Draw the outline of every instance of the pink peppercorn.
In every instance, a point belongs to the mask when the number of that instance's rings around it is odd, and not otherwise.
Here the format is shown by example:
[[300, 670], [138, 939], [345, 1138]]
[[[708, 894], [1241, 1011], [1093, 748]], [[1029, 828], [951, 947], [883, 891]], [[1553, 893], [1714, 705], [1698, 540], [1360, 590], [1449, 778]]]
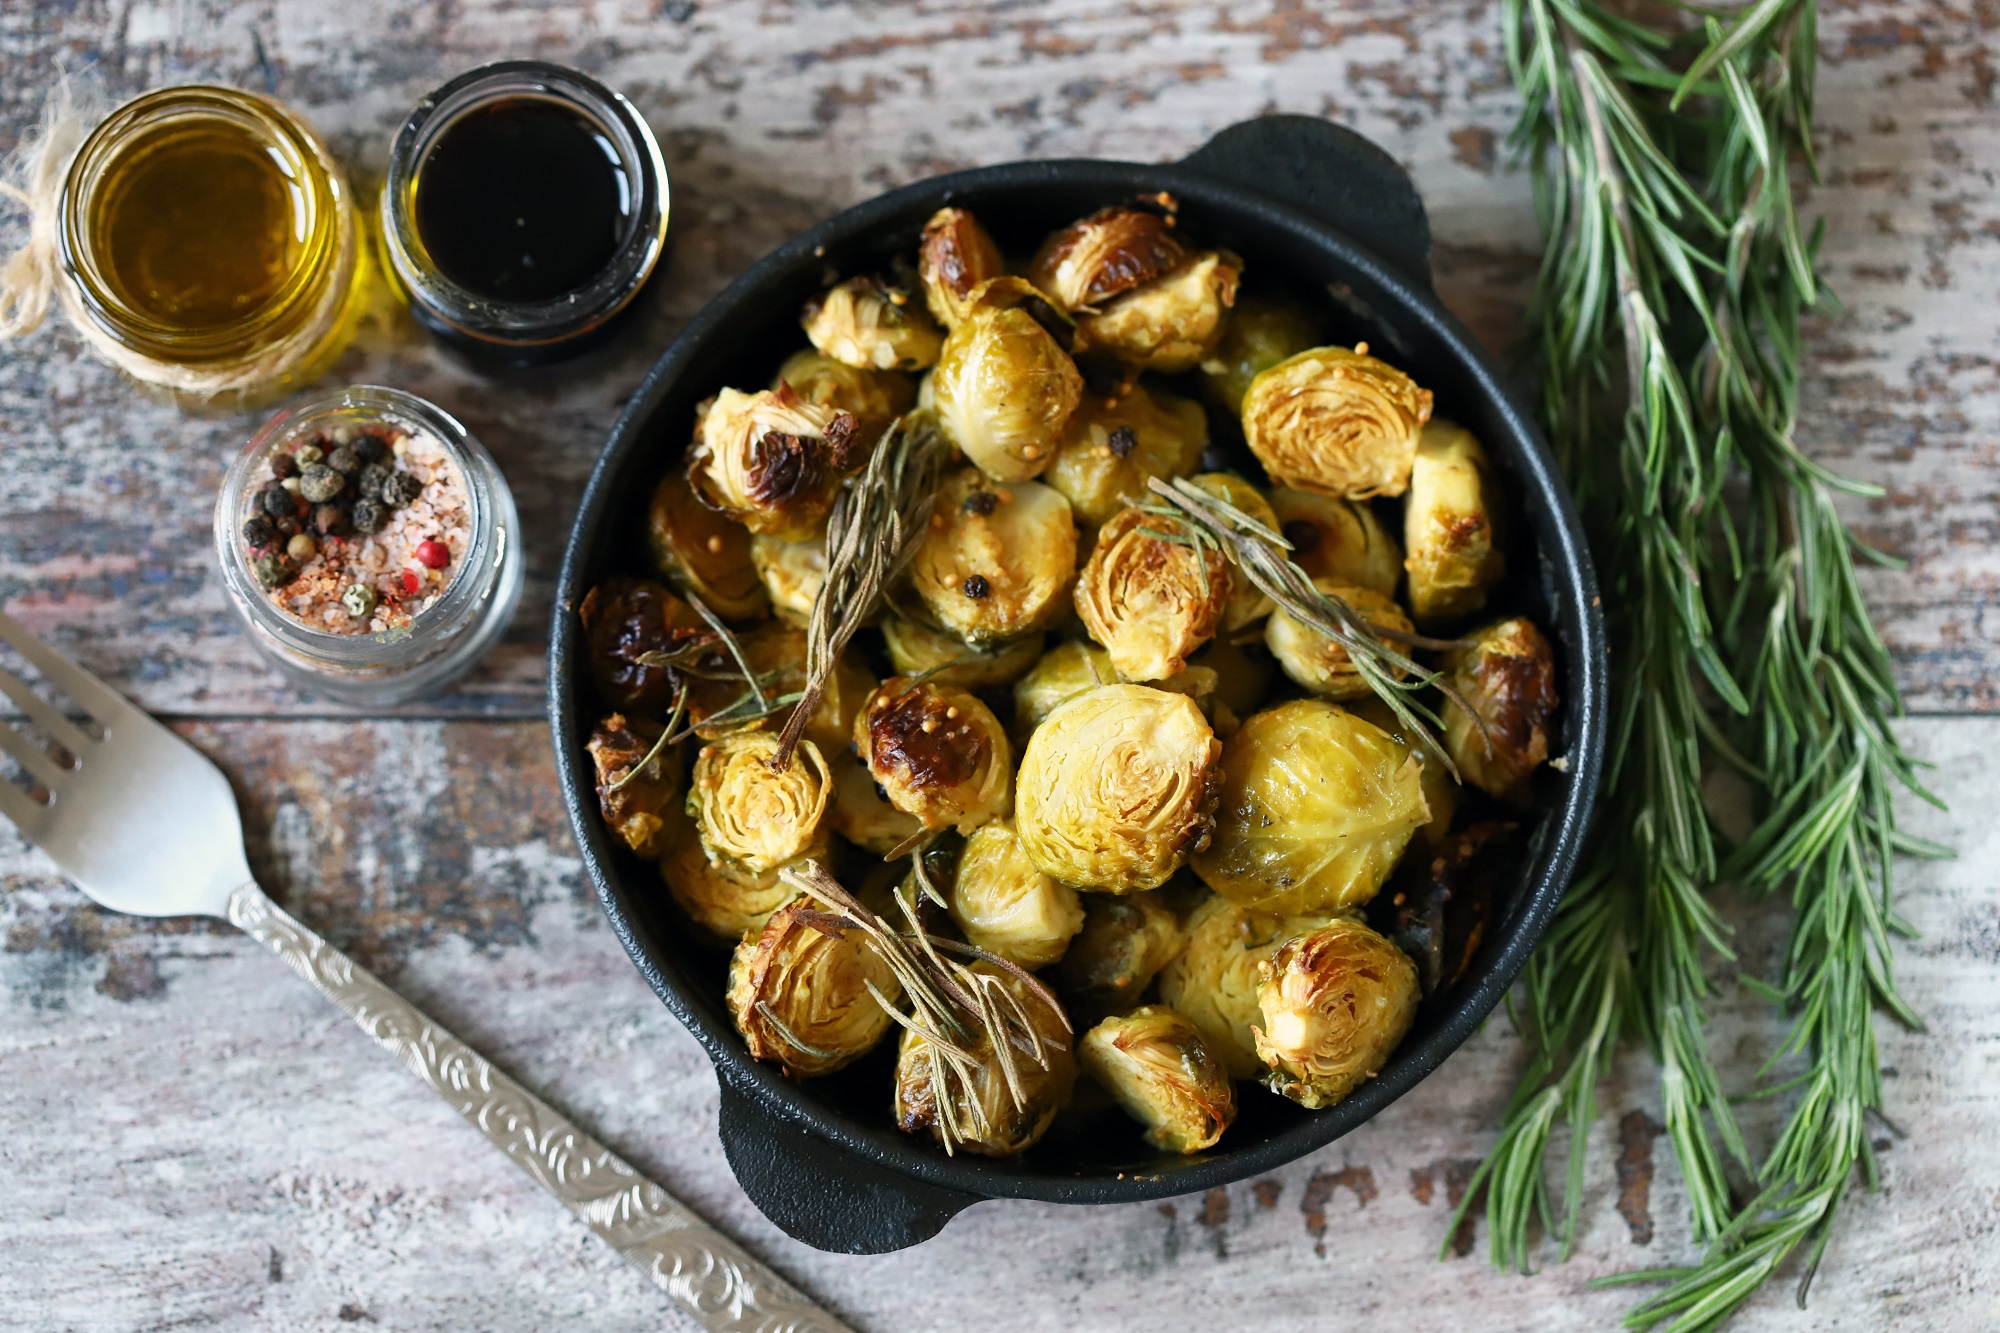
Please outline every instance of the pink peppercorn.
[[415, 547], [415, 556], [420, 563], [433, 570], [441, 570], [449, 564], [450, 554], [445, 544], [435, 540], [425, 540]]
[[421, 577], [415, 570], [405, 569], [401, 574], [402, 587], [406, 596], [414, 596], [419, 592], [421, 585]]

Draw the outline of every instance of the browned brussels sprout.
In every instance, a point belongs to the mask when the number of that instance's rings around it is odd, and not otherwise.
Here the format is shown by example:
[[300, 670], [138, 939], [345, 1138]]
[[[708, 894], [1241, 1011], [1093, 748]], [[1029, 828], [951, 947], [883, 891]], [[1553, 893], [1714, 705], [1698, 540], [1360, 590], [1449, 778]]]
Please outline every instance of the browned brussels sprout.
[[802, 628], [808, 623], [813, 605], [824, 582], [826, 571], [826, 550], [823, 536], [796, 542], [766, 536], [752, 538], [749, 553], [751, 563], [772, 608], [780, 619], [792, 626]]
[[1089, 1013], [1108, 1014], [1127, 1011], [1168, 963], [1178, 956], [1187, 939], [1178, 917], [1166, 903], [1162, 890], [1121, 895], [1088, 894], [1084, 899], [1084, 923], [1061, 960], [1058, 974], [1065, 990]]
[[1009, 1156], [1025, 1151], [1043, 1136], [1074, 1090], [1077, 1068], [1071, 1035], [1063, 1015], [1021, 978], [984, 962], [971, 969], [1004, 989], [1031, 1024], [1037, 1050], [997, 1052], [983, 1039], [972, 1052], [976, 1065], [968, 1077], [959, 1075], [950, 1061], [919, 1034], [906, 1028], [900, 1042], [892, 1110], [898, 1125], [905, 1133], [927, 1133], [941, 1145], [986, 1156]]
[[1168, 218], [1160, 213], [1115, 206], [1102, 209], [1049, 236], [1029, 266], [1028, 278], [1064, 310], [1075, 311], [1091, 308], [1180, 267], [1187, 255]]
[[726, 388], [706, 404], [688, 460], [689, 485], [703, 502], [737, 520], [754, 533], [802, 541], [820, 533], [843, 479], [866, 463], [867, 452], [856, 418], [850, 413], [804, 399], [786, 384], [777, 389], [748, 394]]
[[1313, 320], [1301, 308], [1286, 302], [1246, 295], [1239, 298], [1224, 325], [1221, 338], [1200, 364], [1206, 395], [1233, 416], [1240, 414], [1242, 399], [1257, 374], [1316, 344], [1318, 340]]
[[1192, 1022], [1166, 1005], [1148, 1005], [1127, 1015], [1107, 1018], [1084, 1035], [1078, 1046], [1083, 1069], [1111, 1090], [1127, 1113], [1146, 1127], [1146, 1142], [1163, 1151], [1187, 1154], [1202, 1151], [1216, 1143], [1236, 1115], [1234, 1089], [1227, 1070]]
[[1070, 423], [1054, 462], [1042, 480], [1067, 496], [1078, 519], [1094, 527], [1107, 521], [1126, 505], [1148, 499], [1147, 479], [1183, 476], [1194, 470], [1210, 438], [1206, 416], [1197, 403], [1133, 383], [1111, 396], [1089, 391]]
[[[1192, 484], [1236, 509], [1274, 533], [1279, 530], [1279, 522], [1269, 502], [1255, 486], [1232, 473], [1207, 473], [1192, 478]], [[1225, 633], [1234, 633], [1269, 615], [1273, 609], [1272, 599], [1232, 569], [1233, 591], [1224, 613], [1221, 628]]]
[[1210, 251], [1194, 256], [1177, 269], [1109, 300], [1100, 309], [1078, 311], [1076, 340], [1079, 350], [1108, 356], [1136, 369], [1172, 374], [1193, 369], [1210, 354], [1221, 337], [1226, 315], [1235, 302], [1242, 261], [1225, 252]]
[[647, 580], [613, 577], [590, 589], [579, 609], [593, 681], [609, 703], [627, 712], [662, 714], [670, 705], [677, 677], [670, 667], [650, 665], [645, 660], [650, 654], [675, 652], [711, 634], [695, 611], [660, 584]]
[[766, 597], [750, 561], [750, 535], [745, 528], [701, 503], [690, 490], [684, 473], [679, 468], [671, 470], [655, 490], [648, 510], [647, 527], [651, 552], [658, 572], [682, 594], [694, 596], [723, 618], [739, 621], [759, 618], [767, 613]]
[[768, 731], [736, 731], [706, 743], [698, 750], [687, 803], [711, 858], [738, 861], [752, 871], [772, 871], [800, 857], [824, 851], [827, 833], [824, 819], [831, 792], [831, 774], [816, 744], [802, 739], [783, 770], [771, 767], [778, 750], [778, 735]]
[[1353, 499], [1401, 495], [1406, 488], [1421, 428], [1431, 414], [1432, 396], [1397, 369], [1369, 355], [1364, 344], [1354, 348], [1324, 347], [1305, 351], [1259, 374], [1242, 400], [1243, 429], [1249, 446], [1276, 483]]
[[1379, 522], [1367, 502], [1342, 499], [1279, 486], [1270, 493], [1270, 502], [1283, 535], [1291, 545], [1290, 558], [1312, 578], [1330, 578], [1392, 597], [1401, 578], [1404, 556], [1396, 541]]
[[1322, 914], [1294, 917], [1245, 911], [1222, 897], [1210, 896], [1188, 919], [1185, 948], [1159, 974], [1162, 999], [1193, 1023], [1233, 1078], [1250, 1078], [1262, 1072], [1252, 1028], [1263, 1020], [1258, 1006], [1259, 965], [1288, 940], [1326, 923], [1331, 917]]
[[1262, 1021], [1254, 1032], [1258, 1057], [1272, 1070], [1266, 1081], [1271, 1089], [1310, 1109], [1333, 1105], [1379, 1071], [1412, 1024], [1420, 997], [1415, 966], [1393, 943], [1359, 922], [1340, 919], [1287, 942], [1260, 966], [1259, 1005]]
[[1004, 265], [998, 249], [970, 211], [958, 208], [943, 208], [927, 221], [920, 240], [918, 270], [930, 311], [946, 329], [955, 329], [969, 309], [973, 293], [988, 280], [1004, 275]]
[[1021, 841], [1032, 861], [1045, 873], [1073, 887], [1117, 894], [1159, 887], [1184, 863], [1190, 852], [1207, 844], [1214, 805], [1214, 769], [1221, 746], [1199, 708], [1186, 696], [1130, 683], [1100, 687], [1061, 704], [1036, 728], [1027, 745], [1018, 777], [1017, 822]]
[[692, 820], [683, 809], [673, 808], [666, 811], [666, 826], [661, 843], [668, 849], [660, 862], [661, 875], [671, 897], [685, 911], [705, 939], [732, 946], [747, 933], [761, 929], [770, 914], [794, 898], [797, 891], [784, 882], [777, 870], [758, 872], [731, 860], [710, 860]]
[[892, 665], [898, 674], [909, 677], [919, 676], [967, 689], [981, 690], [1005, 686], [1019, 678], [1040, 657], [1046, 636], [1036, 634], [1001, 644], [987, 651], [975, 649], [954, 634], [892, 613], [883, 616], [880, 626]]
[[849, 278], [807, 304], [800, 320], [810, 341], [820, 353], [849, 366], [880, 371], [924, 369], [936, 361], [943, 337], [939, 329], [922, 307], [914, 303], [912, 293], [872, 276]]
[[871, 449], [893, 421], [916, 404], [916, 383], [911, 376], [896, 372], [872, 370], [848, 365], [813, 350], [802, 350], [787, 359], [769, 387], [774, 391], [786, 384], [807, 402], [850, 414], [856, 419], [862, 448]]
[[1485, 729], [1454, 702], [1448, 699], [1442, 714], [1446, 748], [1466, 779], [1494, 797], [1520, 799], [1532, 774], [1548, 757], [1549, 729], [1558, 706], [1551, 646], [1527, 618], [1517, 617], [1482, 628], [1469, 636], [1472, 645], [1447, 657], [1448, 682], [1472, 707]]
[[726, 999], [737, 1028], [753, 1057], [778, 1063], [793, 1077], [818, 1077], [844, 1067], [873, 1048], [893, 1022], [883, 1003], [896, 1004], [902, 992], [894, 970], [857, 930], [823, 931], [813, 920], [822, 914], [801, 900], [775, 911], [758, 934], [746, 934], [733, 953]]
[[1211, 544], [1197, 546], [1186, 524], [1177, 519], [1127, 507], [1100, 529], [1095, 547], [1079, 576], [1075, 599], [1079, 616], [1093, 638], [1104, 646], [1122, 679], [1134, 681], [1157, 680], [1181, 672], [1190, 656], [1217, 631], [1234, 590], [1233, 571], [1220, 549]]
[[949, 897], [949, 913], [970, 944], [1032, 971], [1057, 961], [1085, 920], [1077, 892], [1042, 873], [1028, 858], [1010, 821], [1000, 819], [983, 825], [965, 840]]
[[657, 723], [613, 713], [602, 719], [586, 745], [596, 773], [596, 788], [605, 824], [635, 854], [652, 860], [667, 851], [665, 840], [666, 812], [682, 799], [683, 777], [678, 750], [666, 747], [654, 752], [663, 730]]
[[1012, 798], [1012, 748], [998, 720], [981, 700], [962, 689], [933, 680], [919, 683], [898, 676], [882, 683], [855, 717], [853, 743], [890, 804], [917, 819], [927, 830], [953, 827], [966, 835], [987, 821], [1005, 814]]
[[[1371, 697], [1371, 689], [1354, 664], [1345, 646], [1280, 609], [1272, 613], [1265, 629], [1265, 646], [1291, 681], [1321, 697], [1336, 701]], [[1388, 597], [1366, 588], [1323, 578], [1314, 580], [1315, 589], [1343, 601], [1369, 625], [1406, 634], [1414, 629], [1401, 607]]]
[[1082, 399], [1083, 380], [1070, 356], [1036, 317], [1033, 302], [1039, 299], [1018, 279], [997, 278], [982, 286], [971, 298], [971, 307], [945, 341], [938, 363], [927, 380], [927, 397], [947, 438], [979, 469], [1000, 482], [1035, 479], [1050, 466], [1072, 415]]
[[1040, 482], [996, 482], [971, 466], [947, 476], [940, 486], [928, 525], [910, 564], [910, 582], [938, 625], [976, 648], [991, 649], [1040, 630], [1066, 610], [1076, 565], [1076, 530], [1067, 499]]
[[1498, 497], [1484, 452], [1471, 433], [1449, 422], [1434, 420], [1424, 427], [1417, 450], [1405, 512], [1404, 535], [1412, 617], [1426, 627], [1480, 610], [1486, 603], [1487, 591], [1505, 574], [1505, 560], [1496, 543], [1493, 507]]
[[827, 755], [834, 782], [832, 801], [828, 817], [834, 831], [849, 842], [878, 857], [886, 857], [901, 848], [924, 829], [921, 822], [888, 803], [864, 764], [844, 745]]
[[1481, 945], [1503, 867], [1514, 863], [1509, 854], [1517, 845], [1518, 825], [1500, 821], [1482, 821], [1438, 841], [1426, 856], [1411, 855], [1392, 883], [1396, 890], [1388, 911], [1382, 910], [1386, 894], [1372, 905], [1370, 915], [1417, 967], [1421, 990], [1427, 998], [1450, 990], [1466, 972]]

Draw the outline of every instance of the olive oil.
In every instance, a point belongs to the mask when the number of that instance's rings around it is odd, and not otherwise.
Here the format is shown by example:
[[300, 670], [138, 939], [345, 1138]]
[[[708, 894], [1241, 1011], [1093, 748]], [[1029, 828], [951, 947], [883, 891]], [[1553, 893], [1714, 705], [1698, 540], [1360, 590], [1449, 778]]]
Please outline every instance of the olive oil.
[[305, 240], [305, 219], [297, 199], [300, 185], [262, 139], [240, 124], [215, 117], [166, 122], [137, 137], [109, 165], [90, 220], [93, 243], [111, 287], [127, 306], [162, 327], [190, 333], [220, 329], [260, 310], [278, 295], [296, 269]]
[[477, 296], [495, 301], [525, 304], [551, 300], [586, 286], [609, 266], [630, 228], [636, 194], [617, 149], [602, 128], [573, 108], [539, 97], [511, 97], [471, 109], [444, 128], [417, 171], [414, 206], [417, 231], [430, 260], [445, 277]]

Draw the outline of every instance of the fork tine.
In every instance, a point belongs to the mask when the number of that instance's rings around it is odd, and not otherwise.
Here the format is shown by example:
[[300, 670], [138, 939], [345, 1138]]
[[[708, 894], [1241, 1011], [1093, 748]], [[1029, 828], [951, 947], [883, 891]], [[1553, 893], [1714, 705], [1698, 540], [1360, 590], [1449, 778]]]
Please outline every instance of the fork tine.
[[54, 741], [79, 759], [93, 742], [85, 733], [11, 672], [0, 668], [0, 691], [20, 707], [30, 720]]
[[28, 631], [11, 616], [0, 611], [0, 637], [43, 673], [56, 687], [108, 729], [113, 720], [127, 720], [136, 707], [77, 663]]
[[0, 814], [14, 824], [31, 842], [35, 841], [30, 832], [46, 809], [28, 797], [15, 783], [0, 777]]
[[0, 749], [10, 755], [41, 783], [52, 790], [64, 781], [68, 774], [47, 751], [7, 723], [0, 721]]

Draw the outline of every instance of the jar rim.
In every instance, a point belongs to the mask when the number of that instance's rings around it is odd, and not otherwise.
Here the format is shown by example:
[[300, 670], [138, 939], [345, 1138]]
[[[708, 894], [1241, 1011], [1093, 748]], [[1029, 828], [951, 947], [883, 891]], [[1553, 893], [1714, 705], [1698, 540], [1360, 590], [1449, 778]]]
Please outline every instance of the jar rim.
[[[386, 264], [415, 303], [451, 329], [479, 343], [506, 349], [561, 343], [596, 329], [625, 308], [649, 279], [663, 252], [670, 211], [669, 179], [658, 142], [646, 120], [624, 95], [578, 70], [543, 60], [507, 60], [481, 65], [459, 75], [421, 99], [396, 135], [380, 200], [380, 233]], [[548, 101], [575, 110], [606, 131], [637, 188], [630, 227], [604, 268], [584, 285], [540, 302], [512, 302], [481, 296], [446, 276], [430, 256], [415, 221], [415, 201], [420, 172], [441, 136], [468, 113], [499, 102], [526, 98]]]
[[[344, 177], [327, 147], [307, 125], [276, 100], [221, 85], [191, 84], [153, 90], [122, 104], [91, 131], [69, 164], [60, 197], [57, 230], [60, 263], [85, 314], [110, 337], [132, 349], [175, 361], [230, 358], [255, 336], [311, 314], [339, 265], [329, 261], [346, 204]], [[227, 323], [191, 330], [154, 319], [123, 298], [103, 270], [90, 232], [96, 190], [108, 179], [109, 169], [141, 134], [180, 117], [225, 120], [252, 134], [278, 155], [295, 189], [294, 199], [307, 215], [307, 233], [284, 283], [266, 301]]]

